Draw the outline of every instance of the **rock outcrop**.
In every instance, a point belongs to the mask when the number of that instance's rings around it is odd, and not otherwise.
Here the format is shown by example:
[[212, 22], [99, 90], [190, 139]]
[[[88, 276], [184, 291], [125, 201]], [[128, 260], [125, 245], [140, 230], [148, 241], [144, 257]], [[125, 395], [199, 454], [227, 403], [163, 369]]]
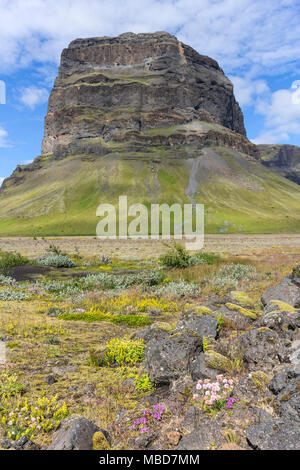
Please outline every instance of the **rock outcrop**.
[[276, 171], [280, 174], [300, 185], [300, 147], [297, 146], [284, 144], [285, 145], [259, 145], [258, 147], [260, 151], [263, 164], [268, 167]]
[[[232, 85], [215, 60], [199, 54], [189, 46], [183, 44], [170, 34], [163, 32], [151, 34], [140, 34], [126, 33], [116, 37], [104, 37], [74, 40], [62, 53], [59, 73], [49, 100], [48, 112], [45, 121], [45, 134], [42, 147], [42, 154], [53, 153], [58, 157], [83, 150], [80, 141], [84, 138], [87, 146], [95, 143], [87, 139], [102, 139], [106, 142], [117, 140], [132, 131], [146, 132], [156, 128], [182, 125], [197, 120], [220, 124], [242, 135], [246, 135], [242, 112], [234, 97]], [[98, 141], [97, 151], [101, 153], [101, 146]]]

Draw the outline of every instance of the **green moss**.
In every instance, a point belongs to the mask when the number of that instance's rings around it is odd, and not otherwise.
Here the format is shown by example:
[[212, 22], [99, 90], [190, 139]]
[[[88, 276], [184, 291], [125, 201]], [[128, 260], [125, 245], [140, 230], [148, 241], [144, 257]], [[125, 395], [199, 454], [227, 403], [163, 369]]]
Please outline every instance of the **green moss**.
[[293, 312], [297, 313], [296, 309], [290, 305], [284, 302], [277, 300], [272, 300], [270, 303], [275, 306], [280, 310], [278, 311], [286, 311]]
[[208, 367], [219, 370], [220, 371], [229, 371], [231, 368], [231, 364], [230, 360], [226, 357], [214, 351], [210, 350], [210, 351], [205, 352], [205, 362]]
[[93, 450], [110, 450], [111, 448], [111, 447], [104, 434], [100, 430], [93, 435]]
[[225, 304], [228, 309], [232, 311], [237, 311], [238, 313], [251, 319], [254, 320], [257, 318], [258, 313], [254, 311], [246, 309], [238, 305], [230, 303], [227, 303]]
[[267, 374], [262, 371], [251, 372], [251, 378], [256, 388], [260, 391], [264, 391], [269, 384], [270, 382], [270, 378]]
[[168, 323], [164, 322], [156, 322], [153, 324], [153, 328], [156, 329], [164, 331], [170, 334], [174, 331], [174, 327]]
[[229, 294], [231, 294], [231, 296], [235, 301], [243, 306], [249, 306], [254, 307], [255, 303], [255, 301], [248, 296], [245, 292], [239, 291], [233, 291]]

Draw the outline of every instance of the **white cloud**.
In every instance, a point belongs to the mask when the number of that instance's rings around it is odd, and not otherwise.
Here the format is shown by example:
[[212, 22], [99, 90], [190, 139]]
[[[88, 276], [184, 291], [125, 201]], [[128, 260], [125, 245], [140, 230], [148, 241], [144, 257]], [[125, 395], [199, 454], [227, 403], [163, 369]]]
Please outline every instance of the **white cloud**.
[[0, 148], [5, 148], [9, 147], [9, 145], [7, 141], [8, 132], [3, 128], [0, 125]]
[[21, 90], [20, 102], [24, 105], [32, 109], [34, 109], [37, 105], [45, 103], [48, 99], [49, 95], [49, 91], [44, 88], [38, 88], [34, 86], [30, 86], [32, 87], [28, 87]]
[[235, 96], [241, 106], [250, 106], [254, 104], [257, 99], [257, 97], [262, 95], [269, 94], [270, 90], [266, 81], [261, 79], [255, 80], [250, 79], [252, 78], [247, 77], [229, 76], [234, 86], [234, 90]]
[[282, 89], [272, 93], [269, 100], [258, 100], [256, 107], [256, 112], [264, 116], [265, 119], [264, 128], [259, 136], [253, 141], [256, 143], [279, 143], [288, 141], [291, 135], [289, 134], [300, 135], [300, 94], [299, 92], [300, 88], [291, 87], [290, 89]]
[[3, 182], [5, 178], [6, 177], [0, 177], [0, 187], [1, 187]]
[[199, 52], [216, 58], [227, 71], [232, 73], [241, 68], [247, 69], [250, 64], [256, 64], [262, 70], [267, 68], [269, 73], [274, 73], [282, 66], [291, 68], [300, 51], [300, 25], [299, 18], [300, 6], [298, 0], [220, 0], [131, 0], [90, 0], [87, 8], [81, 0], [26, 0], [0, 0], [0, 62], [2, 70], [28, 65], [33, 61], [44, 63], [58, 63], [61, 50], [72, 40], [79, 37], [113, 35], [128, 31], [139, 32], [166, 30], [177, 35], [180, 39], [196, 48]]
[[13, 0], [0, 0], [0, 74], [10, 72], [18, 68], [34, 67], [43, 82], [22, 90], [20, 100], [22, 104], [32, 108], [46, 101], [48, 97], [47, 87], [52, 85], [62, 49], [71, 41], [79, 37], [103, 36], [107, 35], [114, 36], [127, 31], [137, 32], [151, 32], [165, 30], [176, 35], [181, 41], [192, 46], [200, 53], [215, 58], [233, 81], [237, 98], [242, 107], [253, 106], [265, 119], [264, 128], [256, 140], [287, 139], [292, 132], [298, 134], [298, 115], [296, 110], [282, 110], [281, 106], [289, 107], [290, 91], [276, 95], [270, 91], [267, 82], [268, 76], [300, 72], [300, 4], [299, 0], [213, 0], [131, 0], [89, 0], [88, 6], [81, 0]]

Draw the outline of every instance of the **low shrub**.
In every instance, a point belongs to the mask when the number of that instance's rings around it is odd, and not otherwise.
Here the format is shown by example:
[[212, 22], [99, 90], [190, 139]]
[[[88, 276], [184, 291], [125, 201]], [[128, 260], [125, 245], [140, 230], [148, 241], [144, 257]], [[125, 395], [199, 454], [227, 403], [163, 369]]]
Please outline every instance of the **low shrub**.
[[76, 265], [75, 264], [68, 256], [60, 254], [50, 254], [49, 256], [41, 260], [40, 263], [41, 264], [45, 266], [55, 267], [60, 268], [68, 268], [73, 267]]
[[14, 252], [1, 252], [0, 255], [0, 274], [5, 275], [9, 274], [10, 267], [21, 266], [25, 265], [29, 263], [29, 260], [21, 255], [20, 253]]
[[155, 290], [155, 294], [159, 296], [171, 295], [179, 297], [196, 297], [201, 294], [201, 290], [199, 286], [195, 284], [191, 283], [187, 283], [187, 282], [182, 280], [178, 282], [172, 281], [165, 285]]
[[220, 287], [229, 286], [237, 286], [239, 282], [244, 280], [248, 280], [254, 277], [256, 271], [255, 267], [250, 265], [238, 264], [228, 264], [230, 265], [225, 265], [221, 267], [213, 281], [214, 284]]
[[110, 342], [106, 344], [105, 356], [105, 360], [107, 364], [111, 366], [115, 365], [119, 367], [124, 367], [125, 365], [129, 365], [134, 366], [137, 362], [141, 362], [143, 359], [144, 348], [145, 346], [143, 340], [130, 340], [126, 338], [121, 339], [117, 338], [113, 338]]
[[201, 252], [191, 255], [187, 251], [187, 250], [180, 245], [175, 243], [173, 247], [170, 248], [168, 252], [160, 257], [160, 262], [165, 266], [169, 268], [186, 268], [190, 266], [194, 266], [202, 264], [206, 264], [211, 265], [219, 261], [221, 258], [218, 254]]

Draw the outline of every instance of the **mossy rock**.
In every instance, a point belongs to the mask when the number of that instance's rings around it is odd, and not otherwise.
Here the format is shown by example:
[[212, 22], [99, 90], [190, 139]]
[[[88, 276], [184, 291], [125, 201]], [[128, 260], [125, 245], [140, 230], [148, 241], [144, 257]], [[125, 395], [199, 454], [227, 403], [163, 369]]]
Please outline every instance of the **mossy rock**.
[[257, 389], [260, 391], [261, 391], [265, 390], [268, 386], [271, 380], [271, 377], [262, 371], [256, 371], [251, 373], [251, 377], [252, 381]]
[[227, 302], [225, 305], [227, 308], [228, 309], [232, 311], [235, 311], [244, 316], [253, 320], [256, 320], [258, 313], [252, 310], [246, 309], [243, 307], [242, 307], [239, 305]]
[[276, 311], [286, 311], [291, 312], [298, 313], [296, 309], [290, 305], [284, 302], [277, 300], [271, 300], [270, 303], [272, 305], [274, 305], [274, 307], [277, 307]]
[[204, 355], [206, 367], [207, 366], [213, 369], [217, 369], [217, 370], [226, 372], [231, 370], [231, 361], [226, 357], [214, 351], [210, 350], [210, 351], [205, 352], [205, 357]]
[[233, 300], [244, 307], [251, 306], [249, 307], [254, 307], [255, 305], [255, 301], [248, 296], [249, 295], [242, 291], [231, 291], [230, 294]]
[[107, 439], [102, 431], [97, 431], [93, 436], [93, 450], [111, 450], [111, 447]]
[[200, 316], [201, 315], [209, 315], [216, 316], [216, 313], [209, 308], [205, 306], [194, 306], [191, 310], [191, 312], [195, 314]]
[[172, 325], [168, 323], [164, 322], [155, 322], [152, 326], [153, 329], [161, 330], [166, 332], [170, 334], [174, 331], [174, 329]]

